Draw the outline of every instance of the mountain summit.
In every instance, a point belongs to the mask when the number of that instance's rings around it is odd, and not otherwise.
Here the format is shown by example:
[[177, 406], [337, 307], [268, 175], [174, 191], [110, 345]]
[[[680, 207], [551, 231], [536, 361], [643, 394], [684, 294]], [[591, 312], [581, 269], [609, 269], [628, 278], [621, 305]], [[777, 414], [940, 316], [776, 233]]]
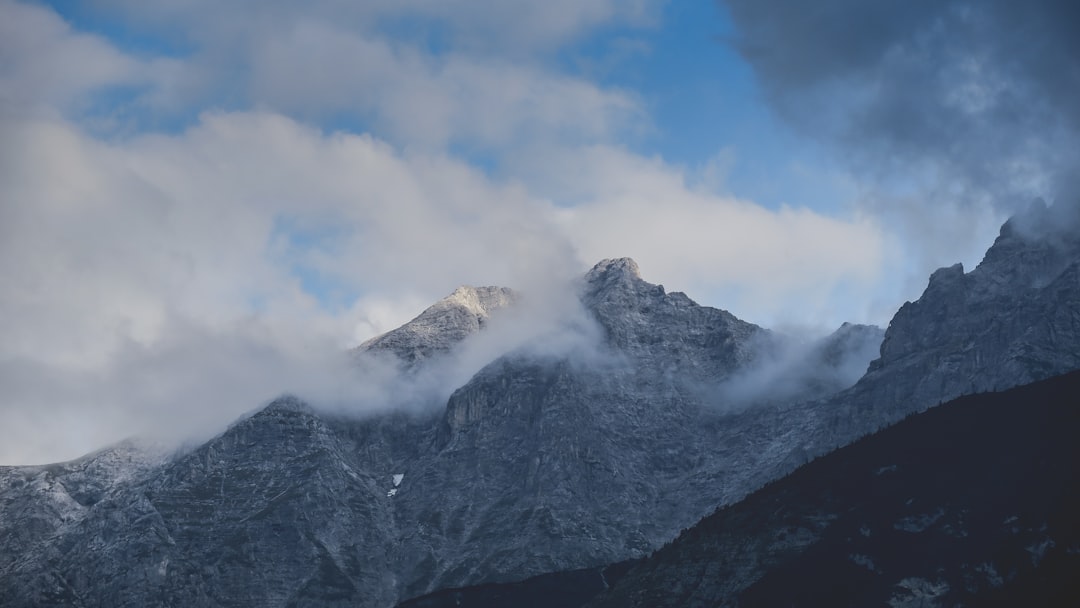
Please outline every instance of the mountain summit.
[[358, 352], [389, 352], [408, 364], [415, 364], [437, 354], [444, 354], [469, 336], [481, 330], [493, 313], [510, 306], [519, 298], [518, 294], [509, 288], [490, 286], [480, 287], [460, 286], [452, 293], [423, 311], [420, 315], [399, 328], [366, 341], [357, 348]]

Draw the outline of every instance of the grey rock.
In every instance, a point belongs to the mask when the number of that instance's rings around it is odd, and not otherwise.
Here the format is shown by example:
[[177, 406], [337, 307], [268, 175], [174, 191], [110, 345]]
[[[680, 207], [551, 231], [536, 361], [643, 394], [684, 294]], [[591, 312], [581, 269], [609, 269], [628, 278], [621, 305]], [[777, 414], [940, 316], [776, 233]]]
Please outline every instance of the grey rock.
[[816, 432], [817, 451], [842, 445], [872, 430], [961, 395], [1002, 390], [1055, 376], [1080, 368], [1080, 222], [1071, 209], [1050, 207], [1038, 202], [1004, 224], [997, 238], [977, 267], [967, 274], [960, 263], [932, 273], [925, 291], [917, 301], [905, 303], [893, 317], [881, 345], [880, 355], [855, 386], [806, 414], [822, 427]]

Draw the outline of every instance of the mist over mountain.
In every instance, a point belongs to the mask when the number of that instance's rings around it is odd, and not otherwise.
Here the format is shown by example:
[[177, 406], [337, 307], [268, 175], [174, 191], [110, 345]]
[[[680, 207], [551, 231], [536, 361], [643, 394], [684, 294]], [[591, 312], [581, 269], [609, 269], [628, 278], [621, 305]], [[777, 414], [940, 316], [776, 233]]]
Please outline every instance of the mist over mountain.
[[[849, 379], [841, 370], [860, 356], [868, 364], [866, 343], [881, 339], [874, 330], [849, 326], [818, 343], [808, 344], [752, 325], [643, 280], [632, 259], [604, 260], [580, 280], [573, 303], [497, 288], [461, 288], [400, 329], [369, 341], [352, 353], [359, 372], [379, 381], [387, 397], [399, 386], [408, 398], [430, 399], [422, 385], [448, 391], [455, 374], [467, 374], [440, 409], [419, 405], [359, 418], [345, 409], [315, 410], [296, 398], [281, 398], [200, 447], [141, 467], [98, 466], [116, 460], [110, 449], [67, 466], [3, 468], [4, 493], [32, 506], [0, 513], [0, 522], [36, 530], [19, 545], [37, 547], [32, 558], [16, 560], [5, 567], [5, 594], [26, 599], [92, 597], [111, 604], [231, 602], [256, 586], [265, 602], [295, 601], [382, 604], [447, 586], [504, 580], [644, 555], [720, 504], [748, 491], [757, 480], [752, 462], [762, 454], [750, 447], [770, 430], [744, 428], [737, 413], [787, 399], [816, 397], [841, 389]], [[790, 369], [794, 352], [806, 352], [805, 373], [775, 393], [763, 385], [737, 399], [719, 399], [721, 387], [780, 364]], [[80, 502], [69, 497], [89, 482], [100, 490]], [[99, 471], [90, 482], [71, 474], [72, 467]], [[466, 370], [483, 356], [494, 358], [476, 372]], [[261, 570], [257, 583], [242, 573], [255, 566]], [[537, 322], [536, 301], [547, 307]]]
[[444, 588], [519, 580], [546, 573], [593, 568], [648, 555], [721, 505], [729, 505], [821, 454], [955, 396], [1022, 384], [1080, 368], [1076, 302], [1080, 301], [1080, 242], [1052, 207], [1036, 206], [1006, 224], [980, 266], [966, 275], [958, 267], [935, 272], [920, 300], [902, 306], [883, 335], [875, 328], [848, 324], [817, 342], [770, 331], [643, 280], [636, 264], [628, 258], [602, 260], [566, 294], [521, 294], [502, 288], [462, 288], [409, 323], [351, 352], [358, 374], [383, 382], [370, 396], [405, 405], [359, 417], [345, 408], [315, 409], [297, 397], [284, 397], [240, 420], [207, 443], [167, 456], [130, 445], [116, 446], [66, 464], [0, 468], [0, 528], [6, 531], [0, 564], [0, 595], [7, 605], [65, 604], [334, 605], [385, 606]]

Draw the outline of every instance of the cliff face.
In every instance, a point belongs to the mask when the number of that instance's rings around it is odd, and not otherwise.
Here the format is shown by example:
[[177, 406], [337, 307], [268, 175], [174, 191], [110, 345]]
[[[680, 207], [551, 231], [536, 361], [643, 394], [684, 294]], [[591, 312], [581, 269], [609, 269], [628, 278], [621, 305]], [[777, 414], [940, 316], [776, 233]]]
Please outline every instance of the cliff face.
[[873, 428], [890, 424], [902, 417], [965, 394], [1001, 390], [1062, 374], [1080, 367], [1080, 222], [1070, 210], [1053, 208], [1038, 203], [1007, 222], [979, 265], [967, 274], [959, 264], [934, 272], [920, 299], [902, 305], [886, 330], [879, 358], [871, 363], [867, 374], [852, 388], [832, 400], [817, 413], [826, 423], [818, 438], [822, 445], [840, 446]]
[[439, 588], [478, 581], [511, 580], [548, 571], [603, 563], [647, 552], [725, 496], [722, 483], [705, 493], [687, 491], [702, 470], [717, 471], [724, 456], [713, 447], [714, 428], [724, 415], [707, 401], [700, 387], [735, 373], [754, 358], [751, 340], [769, 333], [721, 311], [696, 305], [683, 294], [666, 294], [662, 287], [644, 282], [631, 259], [601, 261], [582, 281], [582, 302], [603, 329], [603, 343], [589, 346], [596, 352], [540, 356], [514, 352], [488, 365], [452, 395], [433, 432], [431, 453], [413, 465], [395, 500], [399, 521], [418, 522], [402, 531], [401, 548], [411, 579], [404, 579], [403, 598]]

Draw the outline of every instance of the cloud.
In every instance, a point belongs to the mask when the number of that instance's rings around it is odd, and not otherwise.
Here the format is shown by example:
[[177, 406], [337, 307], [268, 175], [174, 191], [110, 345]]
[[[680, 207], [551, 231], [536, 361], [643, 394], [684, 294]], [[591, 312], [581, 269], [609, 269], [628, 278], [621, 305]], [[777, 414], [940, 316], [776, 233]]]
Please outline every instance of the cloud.
[[355, 411], [376, 411], [383, 406], [350, 367], [334, 341], [308, 327], [290, 326], [279, 319], [268, 322], [253, 318], [215, 327], [169, 318], [154, 341], [144, 344], [128, 340], [115, 346], [107, 363], [91, 369], [59, 367], [48, 360], [5, 353], [0, 359], [0, 383], [5, 387], [0, 412], [5, 424], [0, 432], [0, 462], [7, 464], [32, 464], [73, 458], [129, 436], [138, 435], [173, 445], [183, 440], [205, 440], [241, 415], [284, 393], [302, 394], [318, 403], [334, 405], [349, 402]]
[[431, 148], [455, 142], [500, 149], [530, 139], [605, 139], [644, 116], [634, 95], [621, 91], [603, 89], [579, 79], [550, 73], [535, 67], [457, 53], [432, 56], [413, 47], [347, 31], [329, 24], [309, 21], [296, 24], [284, 32], [252, 41], [249, 96], [264, 105], [293, 115], [310, 116], [352, 114], [371, 119], [379, 131], [394, 141]]
[[0, 73], [0, 111], [9, 112], [30, 107], [66, 106], [90, 92], [109, 86], [138, 85], [144, 83], [146, 78], [143, 65], [113, 48], [107, 41], [97, 36], [76, 32], [53, 12], [36, 6], [5, 0], [0, 3]]
[[1071, 203], [1077, 198], [1076, 177], [1080, 165], [1075, 149], [1080, 129], [1080, 10], [1074, 2], [1051, 0], [1018, 3], [1005, 0], [890, 1], [870, 3], [847, 0], [801, 3], [779, 1], [724, 0], [735, 25], [734, 45], [753, 68], [772, 107], [800, 130], [833, 144], [863, 185], [862, 204], [911, 242], [910, 254], [940, 263], [951, 258], [974, 262], [1004, 217], [1039, 197]]
[[559, 71], [552, 57], [554, 50], [596, 28], [618, 24], [645, 28], [654, 20], [657, 3], [612, 1], [497, 3], [464, 0], [451, 2], [293, 3], [284, 2], [240, 3], [164, 2], [148, 11], [143, 3], [99, 2], [119, 27], [173, 41], [161, 48], [122, 50], [103, 37], [76, 32], [49, 8], [10, 2], [1, 5], [9, 35], [0, 49], [13, 60], [0, 78], [16, 106], [44, 105], [65, 110], [68, 116], [93, 116], [101, 132], [127, 134], [149, 127], [194, 124], [203, 109], [273, 111], [311, 122], [348, 125], [352, 130], [371, 130], [395, 145], [433, 149], [454, 145], [489, 151], [515, 146], [531, 139], [592, 141], [611, 139], [617, 132], [648, 123], [640, 102], [631, 92], [601, 85]]
[[669, 289], [686, 291], [693, 297], [707, 297], [743, 318], [767, 325], [792, 319], [829, 326], [867, 314], [860, 304], [837, 306], [838, 289], [872, 290], [883, 278], [890, 246], [877, 223], [868, 218], [831, 218], [804, 208], [783, 207], [776, 210], [693, 186], [693, 172], [609, 146], [595, 146], [547, 165], [550, 172], [539, 178], [577, 203], [558, 211], [559, 220], [584, 260], [623, 255], [636, 259], [648, 278], [665, 283]]
[[[1074, 100], [1080, 95], [1080, 10], [1075, 3], [1053, 0], [1019, 3], [1004, 1], [888, 2], [871, 4], [842, 0], [807, 5], [726, 0], [737, 29], [736, 46], [755, 69], [773, 105], [799, 126], [866, 153], [865, 162], [890, 168], [916, 166], [935, 173], [965, 190], [976, 203], [982, 195], [998, 200], [1014, 195], [1054, 195], [1059, 171], [1075, 169], [1075, 155], [1058, 156], [1080, 130], [1080, 110]], [[1014, 206], [1027, 204], [1023, 200], [1001, 203]]]
[[[120, 387], [128, 374], [138, 373], [130, 354], [183, 353], [191, 357], [174, 357], [176, 384], [195, 383], [206, 365], [189, 366], [200, 347], [210, 354], [238, 348], [235, 327], [249, 322], [264, 325], [272, 332], [299, 325], [330, 350], [343, 350], [372, 317], [361, 308], [377, 297], [395, 302], [395, 324], [419, 311], [401, 308], [401, 303], [430, 302], [462, 283], [513, 282], [513, 278], [576, 265], [569, 246], [544, 218], [546, 206], [514, 188], [489, 181], [474, 169], [445, 157], [404, 156], [369, 136], [325, 134], [277, 114], [208, 114], [198, 126], [177, 136], [149, 135], [105, 144], [59, 120], [4, 122], [0, 199], [0, 330], [5, 336], [0, 361], [34, 371], [47, 395], [62, 385], [88, 386], [85, 410], [66, 409], [44, 428], [4, 424], [4, 441], [15, 450], [21, 436], [50, 436], [55, 425], [80, 419], [91, 439], [132, 427], [98, 415], [95, 404], [105, 403], [142, 421], [149, 420], [138, 412], [161, 409]], [[306, 369], [294, 355], [274, 357], [264, 351], [287, 343], [273, 339], [255, 350], [263, 354], [250, 361], [224, 359], [215, 377], [235, 377], [252, 385], [243, 398], [199, 401], [192, 407], [235, 414], [254, 406], [253, 396], [264, 389], [246, 370], [265, 360], [265, 386], [288, 390], [284, 360]], [[303, 277], [316, 275], [359, 295], [341, 310], [323, 307], [318, 290], [305, 289]], [[47, 400], [8, 394], [2, 405], [5, 415], [42, 408]], [[301, 234], [305, 225], [333, 226], [331, 235]], [[203, 336], [193, 344], [175, 342], [190, 334]], [[176, 392], [177, 406], [188, 403]]]

